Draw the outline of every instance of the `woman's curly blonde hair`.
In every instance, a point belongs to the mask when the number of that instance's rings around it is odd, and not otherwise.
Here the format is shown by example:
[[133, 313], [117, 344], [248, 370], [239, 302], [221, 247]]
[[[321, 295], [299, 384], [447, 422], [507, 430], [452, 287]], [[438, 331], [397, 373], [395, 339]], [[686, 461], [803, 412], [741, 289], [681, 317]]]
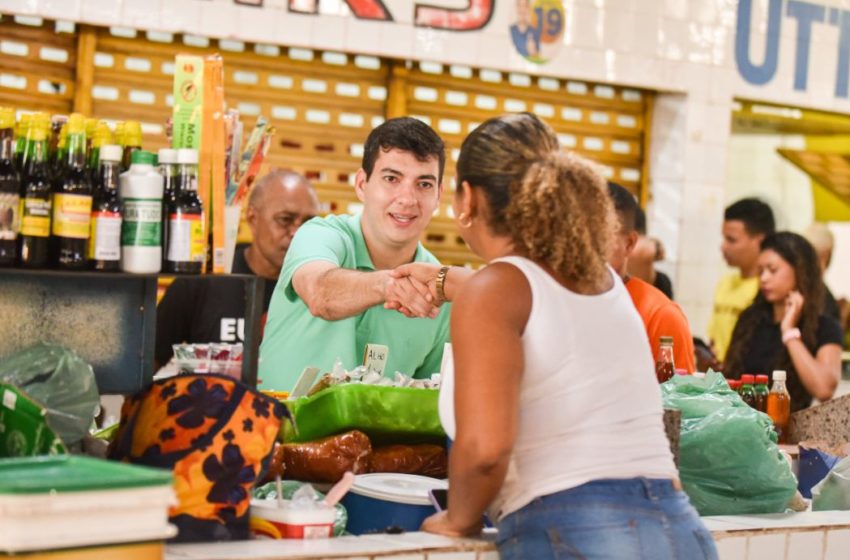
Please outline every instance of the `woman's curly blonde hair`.
[[605, 180], [594, 170], [593, 164], [575, 154], [561, 152], [555, 132], [537, 117], [527, 112], [493, 118], [480, 125], [464, 140], [457, 164], [458, 185], [465, 180], [471, 187], [483, 189], [489, 206], [489, 227], [496, 234], [510, 236], [518, 250], [530, 259], [547, 265], [567, 279], [579, 283], [597, 282], [607, 271], [607, 255], [616, 223]]

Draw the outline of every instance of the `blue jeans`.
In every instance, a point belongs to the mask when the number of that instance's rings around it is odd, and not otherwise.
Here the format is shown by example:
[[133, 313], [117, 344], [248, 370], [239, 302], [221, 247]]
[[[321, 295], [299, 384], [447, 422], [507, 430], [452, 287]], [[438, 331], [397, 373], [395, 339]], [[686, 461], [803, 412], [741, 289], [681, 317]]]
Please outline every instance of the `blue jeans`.
[[499, 524], [498, 548], [502, 560], [586, 559], [647, 560], [701, 559], [716, 560], [718, 556], [711, 533], [705, 527], [684, 493], [675, 489], [670, 480], [636, 478], [623, 480], [597, 480], [575, 488], [538, 498], [519, 510], [505, 517]]

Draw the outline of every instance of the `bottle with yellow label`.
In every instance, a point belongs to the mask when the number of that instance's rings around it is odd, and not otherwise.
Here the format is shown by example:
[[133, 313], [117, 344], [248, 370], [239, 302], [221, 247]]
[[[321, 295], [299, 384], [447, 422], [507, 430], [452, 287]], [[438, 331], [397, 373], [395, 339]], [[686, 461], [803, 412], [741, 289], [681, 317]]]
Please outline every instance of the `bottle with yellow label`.
[[20, 204], [21, 225], [18, 240], [20, 265], [29, 268], [42, 268], [48, 265], [52, 192], [47, 155], [47, 138], [50, 122], [47, 114], [39, 113], [31, 117], [28, 130], [26, 152], [26, 164]]
[[14, 162], [13, 144], [15, 132], [15, 113], [13, 109], [8, 107], [1, 107], [0, 112], [0, 266], [11, 266], [15, 264], [17, 251], [17, 238], [19, 230], [20, 198], [20, 178]]
[[166, 243], [166, 252], [165, 271], [172, 273], [200, 274], [202, 268], [206, 251], [206, 242], [203, 206], [197, 191], [197, 177], [198, 151], [194, 149], [178, 149], [177, 153], [178, 175], [178, 187], [174, 196], [167, 202]]
[[67, 157], [63, 166], [63, 173], [55, 183], [52, 210], [51, 247], [51, 265], [61, 269], [84, 269], [88, 268], [87, 253], [93, 197], [90, 179], [85, 166], [85, 120], [81, 114], [75, 113], [69, 117], [66, 126], [67, 132], [66, 143]]

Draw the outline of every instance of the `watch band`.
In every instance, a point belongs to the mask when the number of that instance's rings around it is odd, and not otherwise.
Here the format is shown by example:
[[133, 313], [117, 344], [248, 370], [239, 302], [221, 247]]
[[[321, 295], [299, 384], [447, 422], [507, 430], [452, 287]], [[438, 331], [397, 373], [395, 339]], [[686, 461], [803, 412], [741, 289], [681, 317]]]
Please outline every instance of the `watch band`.
[[783, 344], [786, 344], [792, 340], [799, 339], [801, 338], [801, 331], [797, 328], [793, 328], [788, 330], [782, 334], [782, 340]]
[[436, 281], [436, 294], [440, 304], [447, 301], [444, 290], [446, 277], [448, 272], [451, 267], [449, 266], [442, 266], [437, 274]]

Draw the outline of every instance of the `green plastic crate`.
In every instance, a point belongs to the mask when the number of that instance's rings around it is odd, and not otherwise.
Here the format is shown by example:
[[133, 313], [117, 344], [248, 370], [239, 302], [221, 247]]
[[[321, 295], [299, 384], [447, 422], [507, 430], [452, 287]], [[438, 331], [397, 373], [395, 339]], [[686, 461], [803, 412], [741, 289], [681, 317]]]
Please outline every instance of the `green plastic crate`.
[[99, 490], [112, 490], [171, 485], [173, 478], [171, 471], [121, 463], [83, 456], [58, 455], [48, 456], [6, 459], [0, 460], [0, 495], [77, 492]]
[[438, 391], [434, 390], [356, 384], [335, 385], [313, 396], [286, 402], [295, 420], [298, 430], [297, 435], [289, 428], [284, 433], [284, 441], [299, 442], [311, 441], [350, 430], [361, 430], [376, 444], [399, 443], [412, 443], [442, 440], [446, 437], [438, 415]]

